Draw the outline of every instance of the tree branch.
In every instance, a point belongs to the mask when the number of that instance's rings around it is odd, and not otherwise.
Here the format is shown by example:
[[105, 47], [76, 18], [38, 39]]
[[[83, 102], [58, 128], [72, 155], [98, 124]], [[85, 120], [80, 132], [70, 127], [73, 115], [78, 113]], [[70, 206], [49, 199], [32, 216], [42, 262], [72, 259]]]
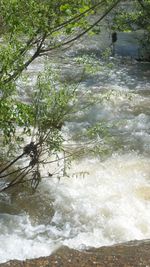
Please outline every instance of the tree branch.
[[65, 42], [59, 43], [58, 45], [51, 47], [50, 47], [46, 49], [41, 49], [40, 54], [40, 55], [44, 54], [53, 50], [61, 47], [71, 43], [77, 40], [83, 36], [92, 29], [101, 21], [105, 18], [118, 3], [122, 1], [121, 0], [117, 0], [111, 7], [107, 9], [104, 15], [103, 15], [94, 23], [84, 31], [79, 34], [73, 38]]
[[80, 20], [83, 16], [84, 15], [92, 10], [96, 10], [94, 9], [101, 5], [106, 1], [104, 0], [102, 0], [102, 1], [94, 5], [83, 12], [76, 16], [75, 16], [67, 21], [66, 21], [63, 23], [57, 26], [50, 34], [60, 30], [69, 24], [73, 22], [76, 22]]
[[44, 41], [46, 38], [47, 34], [45, 33], [44, 33], [41, 41], [36, 50], [29, 60], [25, 62], [21, 68], [16, 71], [8, 78], [3, 81], [4, 84], [8, 83], [12, 80], [16, 80], [19, 74], [23, 72], [22, 71], [30, 65], [32, 61], [39, 56], [41, 49], [42, 46]]

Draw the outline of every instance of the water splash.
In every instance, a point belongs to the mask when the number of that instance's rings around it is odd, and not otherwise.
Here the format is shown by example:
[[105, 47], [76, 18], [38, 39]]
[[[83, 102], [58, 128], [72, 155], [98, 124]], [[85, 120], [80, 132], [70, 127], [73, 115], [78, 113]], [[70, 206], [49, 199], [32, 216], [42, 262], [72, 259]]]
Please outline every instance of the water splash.
[[[150, 171], [149, 169], [150, 159], [135, 153], [127, 153], [129, 154], [119, 155], [115, 154], [110, 158], [103, 162], [97, 159], [86, 159], [75, 163], [70, 170], [70, 177], [65, 177], [59, 181], [55, 178], [49, 180], [43, 181], [37, 193], [41, 195], [40, 200], [47, 198], [43, 212], [46, 216], [45, 223], [41, 223], [42, 211], [36, 214], [36, 220], [33, 220], [31, 216], [24, 212], [21, 215], [22, 205], [19, 212], [19, 199], [18, 202], [18, 215], [1, 214], [0, 227], [0, 238], [1, 242], [0, 251], [0, 256], [1, 262], [16, 258], [19, 259], [31, 258], [48, 255], [54, 250], [62, 244], [73, 248], [80, 249], [87, 247], [96, 247], [137, 239], [145, 239], [150, 237]], [[48, 207], [53, 204], [54, 213], [52, 215]], [[30, 207], [30, 198], [28, 204]]]

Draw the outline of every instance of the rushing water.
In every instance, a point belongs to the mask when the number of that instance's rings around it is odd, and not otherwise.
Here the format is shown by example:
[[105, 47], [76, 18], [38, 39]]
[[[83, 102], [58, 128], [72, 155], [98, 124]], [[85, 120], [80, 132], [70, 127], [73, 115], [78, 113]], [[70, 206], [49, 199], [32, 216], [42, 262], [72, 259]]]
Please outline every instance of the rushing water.
[[109, 95], [109, 97], [104, 97], [103, 101], [94, 105], [87, 112], [80, 112], [79, 116], [73, 121], [66, 123], [64, 130], [70, 134], [79, 128], [83, 129], [99, 121], [104, 121], [114, 141], [109, 143], [110, 152], [105, 158], [90, 156], [86, 157], [74, 162], [69, 172], [69, 177], [65, 177], [59, 180], [57, 178], [43, 179], [35, 194], [32, 195], [24, 192], [18, 192], [11, 194], [2, 194], [0, 200], [0, 261], [4, 262], [10, 259], [22, 259], [31, 258], [48, 255], [61, 245], [66, 245], [73, 248], [80, 249], [87, 247], [97, 247], [135, 239], [143, 239], [150, 238], [150, 138], [150, 76], [149, 64], [139, 64], [124, 59], [112, 60], [113, 64], [111, 67], [107, 65], [100, 69], [93, 75], [88, 75], [80, 85], [81, 90], [85, 96], [87, 92], [99, 97], [102, 95]]

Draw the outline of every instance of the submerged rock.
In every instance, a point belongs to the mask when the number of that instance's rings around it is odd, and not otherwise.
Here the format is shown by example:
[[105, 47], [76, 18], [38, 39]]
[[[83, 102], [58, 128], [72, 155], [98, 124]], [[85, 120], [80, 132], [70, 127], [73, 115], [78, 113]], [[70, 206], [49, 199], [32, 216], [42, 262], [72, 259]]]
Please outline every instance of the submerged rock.
[[46, 257], [41, 257], [37, 259], [28, 260], [24, 261], [13, 260], [6, 263], [0, 264], [0, 267], [59, 267], [90, 267], [94, 266], [99, 267], [150, 267], [150, 240], [143, 240], [141, 241], [132, 241], [116, 245], [98, 248], [92, 248], [85, 251], [79, 251], [72, 249], [67, 248], [69, 247], [62, 247], [58, 249], [55, 253], [50, 256]]

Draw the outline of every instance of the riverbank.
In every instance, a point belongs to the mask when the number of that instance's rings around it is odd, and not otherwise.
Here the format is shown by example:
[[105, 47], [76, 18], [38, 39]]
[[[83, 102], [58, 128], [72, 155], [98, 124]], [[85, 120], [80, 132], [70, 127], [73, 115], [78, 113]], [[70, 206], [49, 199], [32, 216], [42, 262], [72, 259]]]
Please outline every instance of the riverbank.
[[100, 267], [150, 267], [150, 240], [143, 240], [141, 241], [132, 241], [116, 245], [98, 248], [92, 248], [88, 250], [84, 251], [78, 251], [64, 246], [59, 249], [53, 254], [47, 257], [41, 257], [37, 259], [22, 261], [14, 260], [6, 263], [0, 264], [0, 267], [59, 267], [93, 267], [91, 266]]

